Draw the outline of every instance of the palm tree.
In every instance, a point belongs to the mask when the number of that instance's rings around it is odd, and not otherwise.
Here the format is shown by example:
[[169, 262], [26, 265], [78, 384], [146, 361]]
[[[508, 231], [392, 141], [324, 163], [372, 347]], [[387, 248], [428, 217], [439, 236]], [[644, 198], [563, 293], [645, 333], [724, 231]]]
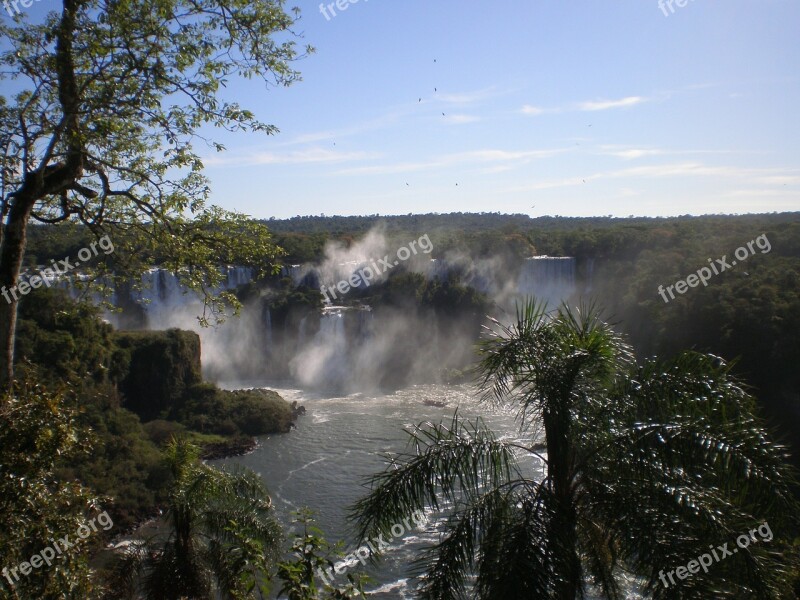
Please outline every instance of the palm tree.
[[[469, 424], [456, 415], [450, 424], [420, 424], [410, 433], [412, 450], [391, 458], [389, 468], [371, 479], [372, 490], [353, 507], [361, 538], [387, 532], [391, 525], [417, 509], [446, 510], [440, 539], [419, 561], [421, 599], [582, 599], [590, 586], [605, 599], [624, 598], [623, 575], [634, 575], [644, 593], [654, 598], [782, 598], [791, 567], [779, 541], [753, 543], [698, 574], [666, 580], [667, 573], [768, 520], [768, 528], [789, 535], [796, 524], [791, 475], [783, 448], [772, 443], [754, 413], [754, 401], [730, 374], [730, 366], [717, 357], [688, 352], [668, 362], [646, 361], [637, 366], [630, 349], [592, 306], [573, 310], [565, 306], [553, 314], [529, 301], [509, 327], [493, 319], [487, 340], [482, 341], [480, 370], [484, 400], [516, 405], [521, 429], [530, 439], [525, 445], [497, 439], [480, 420]], [[531, 456], [544, 466], [543, 476], [535, 476]]]
[[258, 474], [243, 469], [230, 472], [215, 469], [200, 462], [198, 448], [185, 441], [172, 440], [166, 451], [174, 482], [165, 516], [169, 529], [166, 539], [157, 536], [140, 545], [133, 545], [115, 567], [111, 596], [157, 600], [202, 600], [217, 598], [237, 600], [254, 597], [256, 593], [265, 593], [264, 576], [280, 552], [281, 529], [273, 515], [271, 500]]

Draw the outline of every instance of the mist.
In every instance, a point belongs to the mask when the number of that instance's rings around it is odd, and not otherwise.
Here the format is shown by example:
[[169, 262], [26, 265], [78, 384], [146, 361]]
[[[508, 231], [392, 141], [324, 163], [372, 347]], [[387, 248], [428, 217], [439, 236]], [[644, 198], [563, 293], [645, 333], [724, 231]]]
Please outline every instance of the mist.
[[[201, 328], [198, 319], [204, 308], [198, 296], [181, 288], [172, 274], [157, 270], [146, 276], [147, 289], [133, 300], [142, 306], [146, 321], [139, 326], [148, 329], [181, 328], [196, 331], [201, 337], [203, 374], [208, 379], [224, 382], [287, 380], [301, 388], [347, 394], [392, 389], [419, 383], [446, 383], [455, 376], [465, 379], [476, 357], [474, 348], [487, 314], [506, 322], [513, 318], [516, 306], [532, 293], [552, 307], [576, 294], [575, 259], [539, 257], [513, 260], [506, 256], [475, 257], [451, 249], [439, 254], [428, 236], [389, 239], [383, 227], [375, 227], [360, 239], [349, 244], [329, 241], [320, 262], [285, 271], [294, 284], [282, 293], [289, 296], [300, 290], [312, 298], [322, 297], [319, 285], [335, 291], [321, 309], [278, 299], [280, 285], [289, 286], [287, 279], [255, 283], [257, 293], [246, 294], [240, 315], [215, 326]], [[250, 280], [249, 270], [229, 268], [229, 291]], [[480, 305], [463, 301], [464, 291], [460, 284], [483, 294]], [[426, 304], [417, 297], [422, 289], [430, 293], [434, 283], [441, 297]], [[448, 306], [450, 295], [463, 304]], [[368, 279], [365, 267], [373, 272]]]

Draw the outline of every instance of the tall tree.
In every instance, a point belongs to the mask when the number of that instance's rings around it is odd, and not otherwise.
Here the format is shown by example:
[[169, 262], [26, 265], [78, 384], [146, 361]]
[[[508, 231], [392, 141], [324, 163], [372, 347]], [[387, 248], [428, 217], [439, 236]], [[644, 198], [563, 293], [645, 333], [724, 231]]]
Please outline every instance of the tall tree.
[[281, 529], [273, 514], [271, 500], [259, 476], [248, 470], [232, 472], [221, 471], [199, 462], [199, 449], [184, 441], [172, 441], [165, 454], [175, 477], [165, 517], [168, 525], [167, 535], [153, 538], [140, 545], [133, 545], [116, 565], [107, 597], [122, 598], [146, 598], [154, 600], [207, 599], [244, 600], [266, 592], [265, 583], [269, 568], [277, 558], [280, 549]]
[[[362, 537], [376, 535], [413, 510], [449, 507], [442, 538], [420, 563], [424, 576], [419, 597], [439, 600], [469, 597], [483, 598], [547, 598], [569, 600], [583, 597], [589, 583], [606, 599], [625, 598], [621, 578], [625, 571], [637, 575], [645, 592], [653, 598], [785, 598], [792, 556], [777, 538], [747, 546], [696, 575], [664, 581], [665, 573], [709, 552], [709, 546], [727, 544], [764, 523], [787, 538], [796, 527], [796, 505], [790, 490], [791, 476], [784, 450], [771, 442], [754, 413], [754, 403], [718, 357], [688, 353], [664, 364], [649, 360], [637, 367], [627, 345], [592, 308], [575, 312], [566, 307], [553, 315], [530, 303], [509, 327], [495, 321], [491, 337], [483, 343], [481, 368], [486, 399], [514, 403], [529, 441], [523, 445], [496, 439], [481, 422], [470, 425], [455, 416], [451, 425], [420, 425], [412, 434], [413, 452], [392, 458], [390, 468], [374, 477], [372, 490], [353, 509]], [[537, 460], [544, 474], [536, 474]]]
[[[298, 17], [285, 13], [283, 0], [64, 0], [59, 12], [50, 12], [42, 23], [28, 23], [23, 12], [1, 26], [0, 76], [14, 92], [12, 97], [0, 96], [0, 286], [9, 291], [18, 284], [29, 223], [79, 222], [100, 238], [110, 233], [115, 246], [114, 271], [120, 278], [141, 272], [156, 255], [188, 285], [204, 294], [211, 311], [221, 310], [225, 299], [214, 293], [221, 279], [218, 265], [224, 261], [251, 265], [277, 254], [266, 229], [241, 215], [206, 205], [209, 189], [194, 145], [198, 140], [219, 151], [224, 148], [206, 137], [210, 127], [273, 133], [277, 128], [260, 121], [253, 113], [220, 96], [229, 77], [261, 78], [268, 84], [289, 85], [300, 77], [290, 64], [299, 57], [292, 28]], [[0, 386], [12, 380], [17, 299], [15, 294], [10, 302], [0, 301]]]

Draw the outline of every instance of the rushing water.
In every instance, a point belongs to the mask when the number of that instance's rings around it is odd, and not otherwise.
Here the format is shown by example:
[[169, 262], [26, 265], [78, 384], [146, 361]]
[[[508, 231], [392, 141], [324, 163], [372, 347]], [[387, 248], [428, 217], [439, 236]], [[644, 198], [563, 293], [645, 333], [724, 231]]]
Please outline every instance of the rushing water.
[[[261, 474], [272, 496], [282, 520], [288, 522], [290, 512], [306, 505], [316, 512], [319, 525], [329, 541], [344, 540], [347, 553], [356, 549], [352, 539], [353, 527], [346, 519], [347, 508], [365, 493], [364, 479], [384, 468], [381, 453], [402, 451], [408, 438], [403, 429], [425, 421], [449, 421], [456, 409], [462, 417], [472, 419], [480, 415], [500, 439], [516, 439], [520, 436], [513, 412], [480, 404], [473, 390], [467, 386], [423, 385], [384, 395], [368, 395], [356, 394], [344, 397], [325, 397], [298, 390], [276, 389], [286, 400], [296, 400], [307, 408], [307, 414], [299, 419], [295, 430], [287, 434], [262, 437], [258, 450], [248, 455], [219, 461], [215, 464], [239, 463]], [[400, 539], [394, 540], [378, 568], [361, 567], [360, 563], [349, 571], [366, 573], [373, 579], [368, 588], [376, 599], [411, 599], [411, 564], [421, 548], [434, 542], [438, 536], [432, 523], [407, 533]], [[442, 403], [446, 406], [425, 405], [425, 401]]]

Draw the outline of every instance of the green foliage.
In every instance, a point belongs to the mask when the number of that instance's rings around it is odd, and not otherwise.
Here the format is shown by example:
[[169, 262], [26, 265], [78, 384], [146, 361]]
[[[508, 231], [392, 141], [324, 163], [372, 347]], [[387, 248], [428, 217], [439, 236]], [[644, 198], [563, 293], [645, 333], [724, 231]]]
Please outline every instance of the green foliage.
[[249, 436], [255, 436], [288, 431], [294, 419], [291, 405], [274, 391], [261, 389], [231, 391], [221, 390], [212, 384], [203, 383], [193, 386], [188, 392], [186, 402], [173, 414], [174, 418], [193, 430], [203, 433], [213, 433], [223, 435], [243, 434]]
[[93, 240], [92, 232], [87, 228], [79, 224], [66, 222], [58, 227], [52, 227], [37, 225], [31, 225], [28, 229], [28, 247], [25, 257], [25, 266], [32, 268], [38, 265], [49, 265], [53, 262], [69, 257], [76, 257], [80, 250], [89, 246]]
[[109, 380], [109, 367], [112, 363], [111, 326], [101, 321], [99, 309], [86, 303], [73, 303], [62, 290], [41, 288], [24, 297], [19, 306], [15, 354], [17, 363], [34, 363], [43, 367], [37, 375], [50, 383], [67, 382], [74, 387], [86, 389]]
[[359, 598], [365, 598], [363, 588], [366, 578], [348, 573], [348, 584], [337, 588], [321, 578], [318, 579], [317, 573], [333, 567], [336, 558], [342, 558], [341, 544], [332, 547], [325, 539], [322, 532], [314, 523], [313, 513], [305, 507], [293, 514], [292, 522], [295, 528], [299, 525], [302, 531], [294, 533], [291, 551], [294, 560], [284, 560], [278, 564], [277, 577], [284, 583], [278, 595], [286, 594], [289, 600], [353, 600]]
[[168, 526], [166, 536], [146, 540], [140, 545], [132, 545], [118, 561], [109, 577], [108, 598], [134, 598], [140, 595], [153, 600], [178, 600], [189, 597], [198, 600], [208, 600], [219, 596], [236, 600], [255, 598], [267, 591], [265, 576], [279, 553], [281, 537], [280, 527], [274, 517], [271, 500], [260, 478], [255, 473], [242, 469], [230, 472], [215, 469], [198, 461], [199, 448], [181, 440], [175, 440], [166, 448], [165, 457], [173, 478], [165, 517]]
[[386, 216], [377, 215], [353, 216], [298, 216], [287, 219], [271, 219], [265, 222], [275, 233], [328, 234], [339, 236], [346, 234], [358, 235], [367, 233], [371, 229], [379, 225], [385, 225], [389, 233], [430, 232], [441, 229], [452, 229], [471, 232], [482, 232], [488, 230], [499, 230], [504, 228], [523, 229], [531, 226], [534, 221], [527, 215], [519, 214], [509, 215], [496, 213], [469, 213], [429, 214], [417, 215], [413, 214]]
[[125, 405], [146, 421], [168, 414], [185, 396], [189, 388], [201, 382], [200, 363], [200, 340], [197, 333], [175, 329], [165, 331], [117, 332], [113, 335], [115, 344], [124, 355], [127, 368], [120, 380], [120, 390], [126, 397]]
[[[79, 481], [57, 478], [56, 467], [64, 460], [73, 460], [90, 452], [87, 433], [80, 425], [73, 410], [66, 407], [63, 396], [34, 385], [22, 383], [14, 394], [5, 394], [0, 402], [0, 418], [4, 424], [0, 431], [0, 552], [3, 567], [11, 569], [66, 535], [73, 541], [77, 539], [76, 532], [90, 511], [100, 511], [97, 500]], [[47, 600], [67, 599], [85, 600], [92, 588], [85, 545], [78, 545], [57, 556], [51, 566], [43, 565], [26, 576], [18, 573], [19, 581], [12, 586], [5, 577], [0, 578], [0, 594], [3, 598], [18, 599], [40, 598]]]
[[[70, 257], [90, 237], [110, 236], [116, 250], [94, 265], [81, 265], [87, 276], [126, 283], [157, 262], [177, 274], [183, 283], [202, 294], [207, 304], [200, 320], [205, 323], [238, 308], [235, 297], [217, 291], [221, 282], [220, 261], [264, 269], [281, 254], [265, 227], [244, 215], [207, 205], [210, 190], [201, 159], [194, 146], [198, 138], [220, 152], [225, 148], [199, 132], [206, 128], [274, 134], [277, 128], [258, 119], [253, 112], [219, 95], [229, 77], [259, 78], [267, 85], [289, 86], [300, 78], [292, 64], [302, 56], [293, 33], [300, 12], [287, 13], [282, 0], [255, 3], [233, 0], [223, 6], [212, 1], [148, 0], [111, 4], [93, 0], [80, 0], [33, 23], [24, 12], [0, 24], [0, 36], [6, 41], [0, 54], [0, 79], [14, 80], [14, 95], [0, 96], [0, 198], [4, 219], [23, 232], [31, 220], [47, 224], [33, 240], [39, 245], [28, 261]], [[25, 236], [4, 236], [0, 241], [23, 256], [25, 252]], [[19, 271], [17, 263], [0, 265], [4, 283], [13, 282]], [[69, 226], [48, 242], [54, 224]], [[72, 228], [80, 222], [88, 231]]]
[[[75, 418], [81, 426], [92, 430], [96, 443], [92, 452], [59, 460], [55, 471], [60, 481], [77, 480], [110, 499], [106, 507], [120, 529], [132, 527], [153, 514], [155, 507], [165, 502], [169, 479], [158, 450], [174, 435], [181, 435], [208, 449], [208, 453], [216, 456], [252, 446], [252, 435], [288, 431], [294, 416], [290, 404], [273, 391], [229, 392], [200, 382], [200, 341], [195, 333], [176, 330], [161, 332], [114, 332], [109, 325], [100, 321], [97, 308], [70, 300], [63, 291], [39, 289], [28, 295], [21, 304], [17, 355], [30, 379], [44, 382], [49, 388], [67, 381], [73, 393], [70, 406], [76, 409]], [[143, 426], [141, 420], [152, 420]]]
[[[797, 505], [790, 490], [794, 482], [784, 449], [772, 442], [754, 413], [755, 402], [730, 373], [730, 367], [719, 358], [690, 352], [664, 364], [653, 359], [637, 367], [626, 343], [591, 306], [549, 314], [530, 302], [510, 326], [494, 321], [491, 335], [482, 346], [483, 389], [488, 400], [516, 405], [525, 441], [520, 444], [496, 440], [481, 423], [465, 424], [456, 416], [450, 425], [422, 424], [411, 433], [410, 451], [390, 458], [388, 469], [372, 478], [372, 491], [353, 507], [361, 540], [386, 531], [396, 520], [414, 510], [448, 507], [442, 538], [420, 561], [422, 598], [465, 598], [470, 580], [477, 598], [580, 598], [587, 583], [608, 599], [623, 598], [619, 578], [624, 570], [640, 577], [653, 598], [786, 598], [795, 557], [788, 543], [797, 528]], [[707, 551], [709, 544], [728, 542], [766, 520], [777, 536], [768, 544], [752, 545], [708, 570], [666, 589], [661, 583], [658, 572], [681, 565]], [[541, 431], [547, 454], [538, 453]]]
[[286, 252], [284, 260], [287, 264], [298, 264], [314, 262], [323, 255], [326, 243], [330, 237], [324, 233], [307, 234], [301, 233], [282, 233], [275, 236], [276, 243]]
[[76, 459], [59, 461], [58, 476], [66, 480], [77, 479], [110, 499], [106, 506], [120, 531], [134, 526], [153, 514], [155, 507], [164, 501], [169, 478], [162, 461], [158, 447], [152, 440], [137, 415], [119, 406], [119, 399], [111, 387], [99, 387], [81, 400], [79, 421], [91, 429], [96, 441], [92, 452]]

